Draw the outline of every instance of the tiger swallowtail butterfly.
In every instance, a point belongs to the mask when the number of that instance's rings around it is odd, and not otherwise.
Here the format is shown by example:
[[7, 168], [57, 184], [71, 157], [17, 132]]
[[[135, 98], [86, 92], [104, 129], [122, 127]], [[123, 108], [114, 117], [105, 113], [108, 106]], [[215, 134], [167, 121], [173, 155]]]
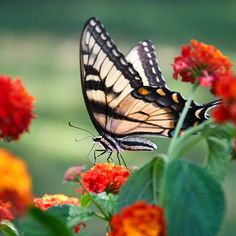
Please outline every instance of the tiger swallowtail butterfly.
[[[108, 160], [112, 153], [116, 151], [118, 158], [122, 151], [150, 151], [155, 150], [158, 146], [142, 136], [157, 136], [172, 137], [177, 122], [185, 104], [186, 100], [177, 92], [170, 91], [166, 85], [165, 80], [159, 67], [154, 46], [150, 40], [141, 41], [136, 47], [134, 47], [126, 57], [119, 50], [100, 21], [93, 17], [86, 22], [82, 32], [80, 46], [80, 62], [81, 78], [83, 94], [87, 109], [91, 119], [100, 136], [94, 137], [93, 141], [102, 147], [100, 155], [107, 152], [109, 155]], [[218, 101], [205, 104], [192, 103], [184, 123], [182, 129], [185, 130], [192, 126], [200, 123], [208, 118], [207, 110], [212, 107], [218, 104]]]

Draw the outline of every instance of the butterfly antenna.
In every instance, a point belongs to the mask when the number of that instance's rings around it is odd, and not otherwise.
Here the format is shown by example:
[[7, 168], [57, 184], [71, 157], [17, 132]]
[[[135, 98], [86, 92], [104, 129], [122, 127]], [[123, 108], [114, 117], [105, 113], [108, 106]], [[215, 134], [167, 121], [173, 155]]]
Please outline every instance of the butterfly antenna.
[[83, 128], [78, 127], [73, 125], [69, 122], [68, 121], [69, 126], [74, 128], [82, 130], [89, 133], [94, 137], [96, 136], [91, 132]]
[[75, 139], [76, 142], [80, 142], [88, 138], [89, 138], [94, 136], [89, 135], [91, 136], [84, 137], [86, 138], [79, 139]]

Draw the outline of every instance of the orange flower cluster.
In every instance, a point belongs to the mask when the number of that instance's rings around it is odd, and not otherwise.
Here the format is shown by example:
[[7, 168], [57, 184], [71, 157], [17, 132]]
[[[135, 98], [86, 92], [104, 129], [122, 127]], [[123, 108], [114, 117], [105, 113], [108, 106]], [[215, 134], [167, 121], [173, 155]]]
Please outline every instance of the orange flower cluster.
[[26, 90], [19, 79], [13, 80], [9, 76], [0, 75], [0, 139], [17, 140], [22, 133], [29, 130], [28, 129], [31, 121], [34, 116], [33, 111], [33, 106], [34, 98]]
[[7, 202], [7, 201], [11, 203], [13, 212], [16, 216], [22, 215], [25, 211], [28, 206], [32, 204], [32, 181], [31, 177], [28, 172], [26, 164], [22, 159], [18, 158], [5, 149], [0, 149], [0, 200]]
[[3, 220], [13, 220], [14, 218], [13, 213], [11, 211], [11, 204], [9, 202], [3, 203], [5, 202], [0, 201], [0, 223]]
[[114, 215], [111, 221], [111, 232], [107, 235], [112, 236], [144, 236], [142, 235], [149, 236], [166, 236], [166, 230], [164, 216], [162, 208], [154, 205], [148, 205], [145, 201], [140, 201], [133, 204], [122, 209], [121, 213]]
[[174, 70], [173, 76], [176, 80], [180, 76], [182, 77], [182, 81], [194, 83], [197, 79], [201, 86], [208, 87], [212, 87], [215, 81], [228, 75], [232, 74], [232, 63], [229, 58], [225, 56], [216, 48], [214, 46], [205, 44], [196, 40], [192, 40], [190, 44], [182, 46], [181, 55], [177, 56], [174, 60], [173, 68]]
[[86, 172], [81, 174], [82, 178], [82, 182], [85, 187], [87, 188], [87, 190], [93, 193], [98, 193], [106, 191], [107, 193], [111, 193], [115, 194], [119, 192], [120, 187], [124, 184], [130, 175], [129, 171], [126, 167], [113, 164], [114, 163], [104, 163], [100, 164], [97, 164], [89, 170]]
[[[73, 205], [80, 206], [80, 204], [79, 199], [73, 197], [69, 197], [65, 195], [61, 194], [54, 194], [52, 195], [46, 194], [41, 198], [34, 198], [34, 200], [33, 200], [36, 207], [44, 211], [48, 210], [51, 207], [58, 205], [64, 205], [69, 204]], [[81, 228], [81, 225], [84, 229], [86, 226], [86, 224], [84, 223], [80, 223], [74, 226], [74, 233], [77, 234], [80, 232]]]
[[34, 200], [33, 201], [36, 207], [41, 209], [42, 210], [47, 210], [47, 209], [56, 205], [63, 205], [68, 204], [81, 206], [80, 205], [79, 199], [73, 197], [69, 197], [62, 194], [56, 194], [52, 195], [46, 194], [41, 198], [34, 198]]
[[214, 88], [214, 93], [218, 96], [222, 98], [222, 103], [213, 110], [213, 116], [216, 122], [221, 123], [228, 121], [232, 121], [236, 126], [236, 76], [229, 76], [224, 79], [219, 80], [215, 83]]

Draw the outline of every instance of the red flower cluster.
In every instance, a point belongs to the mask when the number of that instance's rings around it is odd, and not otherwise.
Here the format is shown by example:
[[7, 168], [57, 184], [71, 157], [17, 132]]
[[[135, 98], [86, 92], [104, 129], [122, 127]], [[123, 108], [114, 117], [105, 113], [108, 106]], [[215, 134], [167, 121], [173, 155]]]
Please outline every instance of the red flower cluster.
[[31, 121], [34, 116], [33, 111], [33, 106], [34, 98], [26, 90], [19, 79], [13, 80], [9, 76], [0, 75], [0, 139], [17, 140], [22, 133], [28, 130], [29, 125]]
[[89, 191], [93, 193], [98, 193], [106, 191], [106, 192], [115, 194], [119, 192], [120, 187], [123, 185], [130, 175], [130, 173], [128, 169], [123, 166], [116, 165], [111, 163], [105, 163], [101, 164], [97, 164], [89, 170], [86, 172], [81, 174], [82, 178], [82, 182], [83, 184], [87, 189]]
[[166, 236], [166, 230], [163, 210], [159, 207], [154, 205], [149, 205], [143, 201], [139, 201], [132, 205], [126, 207], [122, 209], [121, 213], [114, 215], [111, 221], [111, 232], [107, 235], [112, 236], [128, 236], [132, 235], [139, 236]]
[[215, 81], [228, 75], [232, 74], [232, 64], [229, 58], [225, 56], [216, 48], [214, 46], [205, 44], [196, 40], [192, 40], [190, 44], [182, 46], [181, 55], [177, 56], [174, 60], [173, 68], [174, 70], [173, 76], [176, 80], [180, 76], [182, 77], [182, 81], [194, 83], [196, 79], [198, 80], [201, 86], [208, 87], [212, 87]]
[[214, 94], [215, 94], [223, 99], [222, 103], [213, 110], [213, 116], [216, 122], [221, 123], [228, 121], [232, 121], [236, 126], [236, 76], [229, 76], [224, 79], [219, 80], [215, 83], [214, 88]]
[[11, 211], [11, 204], [9, 202], [3, 203], [5, 202], [0, 201], [0, 223], [3, 220], [13, 220], [14, 218], [13, 213]]
[[80, 203], [78, 199], [73, 197], [69, 197], [62, 194], [58, 194], [50, 195], [46, 194], [41, 198], [34, 198], [34, 200], [33, 200], [36, 207], [39, 208], [44, 211], [51, 207], [55, 206], [56, 205], [62, 205], [69, 204], [76, 205], [80, 206]]

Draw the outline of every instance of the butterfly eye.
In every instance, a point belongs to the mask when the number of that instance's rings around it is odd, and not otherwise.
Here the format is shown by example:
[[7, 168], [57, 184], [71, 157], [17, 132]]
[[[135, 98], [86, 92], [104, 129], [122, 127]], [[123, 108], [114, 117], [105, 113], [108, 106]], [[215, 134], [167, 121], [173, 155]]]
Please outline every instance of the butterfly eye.
[[138, 89], [138, 93], [141, 95], [145, 96], [149, 94], [150, 92], [150, 91], [143, 87], [142, 87]]

